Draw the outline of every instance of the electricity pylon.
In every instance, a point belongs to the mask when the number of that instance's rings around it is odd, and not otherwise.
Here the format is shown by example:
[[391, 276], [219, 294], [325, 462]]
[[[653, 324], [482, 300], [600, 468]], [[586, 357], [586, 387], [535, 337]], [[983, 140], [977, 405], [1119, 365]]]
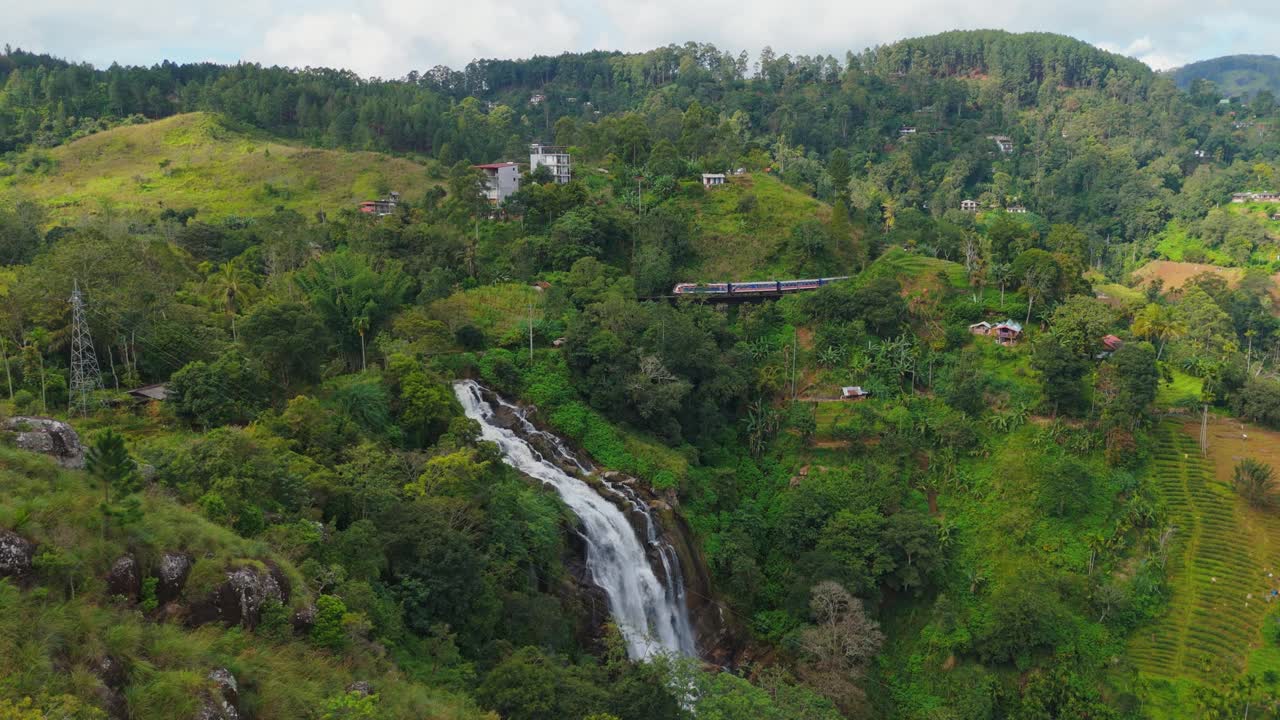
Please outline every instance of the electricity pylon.
[[71, 370], [70, 395], [70, 409], [82, 415], [87, 415], [92, 401], [92, 394], [102, 387], [100, 371], [88, 325], [85, 319], [84, 302], [76, 281], [70, 300], [72, 307]]

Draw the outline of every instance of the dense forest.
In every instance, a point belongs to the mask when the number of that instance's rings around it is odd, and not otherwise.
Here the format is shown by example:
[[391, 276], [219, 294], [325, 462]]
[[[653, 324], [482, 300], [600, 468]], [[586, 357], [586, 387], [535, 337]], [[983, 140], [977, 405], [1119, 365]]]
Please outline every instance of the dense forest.
[[[1280, 317], [1280, 207], [1269, 199], [1280, 172], [1280, 110], [1267, 92], [1222, 104], [1224, 91], [1203, 80], [1185, 90], [1139, 63], [1059, 35], [972, 31], [908, 40], [844, 57], [734, 54], [706, 45], [475, 62], [382, 81], [338, 70], [206, 64], [95, 68], [5, 48], [0, 74], [0, 600], [0, 718], [510, 718], [515, 720], [1216, 718], [1277, 716], [1280, 678], [1274, 571], [1280, 561]], [[595, 568], [590, 523], [546, 477], [520, 471], [504, 429], [529, 442], [529, 457], [551, 462], [627, 514], [655, 575], [688, 612], [695, 649], [642, 657]], [[488, 203], [478, 163], [525, 159], [534, 140], [566, 145], [575, 162], [567, 184], [535, 169], [500, 206]], [[760, 302], [672, 296], [675, 284], [821, 277], [843, 279]], [[341, 182], [364, 195], [404, 191], [388, 215], [365, 214], [320, 186]], [[460, 397], [460, 380], [479, 382], [496, 413], [479, 420]], [[727, 173], [725, 185], [704, 187], [700, 173]], [[99, 371], [81, 374], [87, 344]]]

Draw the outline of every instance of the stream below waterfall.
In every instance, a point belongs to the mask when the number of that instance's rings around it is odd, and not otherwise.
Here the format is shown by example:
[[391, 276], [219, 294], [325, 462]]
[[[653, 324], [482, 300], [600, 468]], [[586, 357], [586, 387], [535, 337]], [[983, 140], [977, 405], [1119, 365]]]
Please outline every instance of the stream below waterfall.
[[[480, 422], [483, 439], [499, 445], [504, 462], [528, 476], [553, 487], [561, 499], [580, 520], [586, 547], [586, 564], [594, 583], [606, 593], [610, 612], [625, 641], [630, 658], [640, 660], [662, 653], [697, 656], [697, 645], [685, 598], [684, 577], [677, 554], [662, 536], [649, 506], [631, 487], [599, 478], [602, 491], [563, 468], [576, 468], [581, 475], [594, 474], [593, 468], [574, 454], [558, 437], [538, 429], [528, 420], [525, 409], [508, 402], [471, 380], [455, 382], [454, 391], [469, 418]], [[506, 427], [497, 418], [495, 402], [513, 417], [519, 430]], [[634, 526], [618, 504], [643, 517], [643, 531]], [[558, 457], [548, 458], [525, 438], [536, 438], [539, 446], [554, 452]], [[601, 491], [614, 494], [614, 501], [602, 496]]]

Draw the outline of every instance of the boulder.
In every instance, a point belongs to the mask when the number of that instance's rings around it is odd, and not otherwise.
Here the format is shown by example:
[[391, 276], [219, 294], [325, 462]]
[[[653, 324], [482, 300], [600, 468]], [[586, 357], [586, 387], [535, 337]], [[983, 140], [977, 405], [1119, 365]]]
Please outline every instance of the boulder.
[[0, 529], [0, 577], [7, 577], [22, 578], [29, 574], [32, 569], [35, 552], [35, 544], [12, 531]]
[[216, 591], [220, 619], [229, 624], [241, 624], [250, 629], [256, 626], [261, 618], [261, 609], [264, 603], [269, 600], [284, 601], [285, 596], [277, 580], [271, 572], [263, 572], [253, 567], [239, 567], [227, 571], [226, 580]]
[[316, 609], [314, 605], [308, 604], [295, 612], [291, 618], [291, 622], [294, 632], [299, 635], [304, 635], [309, 633], [314, 626], [316, 617]]
[[240, 716], [238, 705], [238, 684], [233, 674], [225, 668], [217, 668], [208, 674], [208, 679], [212, 682], [212, 686], [194, 720], [239, 720]]
[[128, 720], [129, 716], [127, 700], [121, 691], [99, 685], [95, 690], [94, 694], [100, 707], [105, 711], [106, 717], [110, 720]]
[[117, 559], [113, 564], [106, 577], [109, 595], [126, 597], [131, 601], [137, 600], [141, 593], [141, 575], [138, 563], [133, 555], [124, 555]]
[[127, 681], [127, 671], [125, 667], [120, 661], [109, 655], [105, 655], [94, 662], [90, 669], [93, 674], [97, 676], [101, 684], [95, 689], [95, 694], [99, 703], [106, 712], [106, 716], [112, 720], [128, 720], [128, 705], [122, 691]]
[[371, 684], [366, 681], [356, 681], [349, 684], [344, 690], [348, 693], [354, 693], [358, 695], [365, 696], [373, 694], [373, 689]]
[[260, 623], [263, 604], [271, 600], [287, 604], [289, 596], [289, 585], [281, 572], [276, 567], [260, 567], [252, 565], [238, 565], [225, 570], [225, 579], [206, 597], [191, 604], [186, 621], [193, 626], [218, 621], [231, 625], [241, 625], [251, 630]]
[[123, 663], [110, 655], [104, 655], [93, 664], [92, 672], [97, 676], [106, 687], [114, 689], [120, 689], [125, 685], [128, 673]]
[[80, 468], [84, 466], [85, 451], [75, 430], [65, 422], [45, 417], [16, 416], [8, 419], [3, 429], [16, 435], [16, 446], [21, 449], [53, 456], [61, 466], [69, 468]]
[[181, 553], [165, 553], [161, 558], [156, 573], [157, 579], [156, 596], [158, 603], [163, 604], [175, 601], [180, 597], [193, 565], [193, 559], [188, 555]]

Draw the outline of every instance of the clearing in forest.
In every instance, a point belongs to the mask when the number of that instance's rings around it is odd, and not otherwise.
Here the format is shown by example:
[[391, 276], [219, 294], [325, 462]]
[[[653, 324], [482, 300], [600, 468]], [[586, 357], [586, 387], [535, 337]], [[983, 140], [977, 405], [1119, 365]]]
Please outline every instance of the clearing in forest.
[[281, 206], [310, 216], [319, 211], [332, 213], [398, 190], [406, 200], [417, 200], [433, 182], [422, 164], [380, 153], [313, 148], [271, 137], [259, 131], [233, 127], [217, 114], [199, 112], [178, 115], [147, 123], [115, 127], [42, 152], [48, 162], [37, 170], [0, 178], [0, 201], [11, 195], [46, 203], [52, 221], [72, 221], [84, 215], [131, 209], [152, 210], [198, 208], [201, 220], [268, 213]]
[[1185, 679], [1222, 687], [1250, 667], [1250, 656], [1263, 647], [1262, 627], [1269, 608], [1265, 596], [1280, 578], [1280, 548], [1265, 540], [1275, 530], [1236, 496], [1229, 482], [1221, 482], [1215, 456], [1203, 457], [1198, 444], [1199, 424], [1169, 419], [1158, 428], [1153, 460], [1154, 479], [1164, 498], [1170, 523], [1175, 529], [1168, 555], [1168, 574], [1171, 590], [1170, 606], [1160, 619], [1136, 632], [1131, 642], [1131, 654], [1144, 677], [1171, 680]]

